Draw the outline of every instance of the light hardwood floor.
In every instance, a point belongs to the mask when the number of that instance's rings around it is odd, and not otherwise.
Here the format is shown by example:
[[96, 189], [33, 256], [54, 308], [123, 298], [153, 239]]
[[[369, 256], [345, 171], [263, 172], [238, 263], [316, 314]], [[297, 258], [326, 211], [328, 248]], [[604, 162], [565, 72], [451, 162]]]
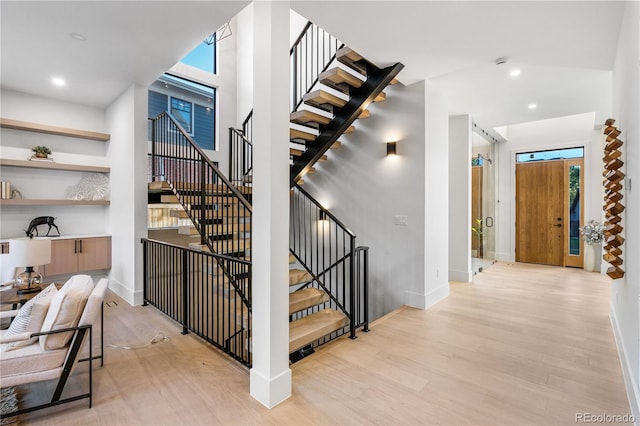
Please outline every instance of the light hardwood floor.
[[403, 307], [373, 324], [371, 333], [360, 333], [358, 340], [340, 340], [323, 347], [310, 357], [292, 366], [293, 396], [270, 411], [249, 396], [249, 372], [191, 335], [181, 336], [179, 327], [150, 307], [130, 307], [111, 294], [106, 300], [117, 300], [118, 306], [106, 308], [105, 342], [125, 346], [143, 345], [160, 330], [172, 340], [136, 350], [107, 348], [105, 367], [95, 369], [95, 406], [90, 410], [83, 401], [23, 416], [21, 422], [34, 425], [229, 424], [299, 424], [524, 425], [576, 424], [576, 413], [622, 415], [630, 413], [608, 313], [610, 280], [605, 276], [574, 269], [499, 263], [476, 276], [472, 284], [451, 283], [451, 296], [427, 311]]

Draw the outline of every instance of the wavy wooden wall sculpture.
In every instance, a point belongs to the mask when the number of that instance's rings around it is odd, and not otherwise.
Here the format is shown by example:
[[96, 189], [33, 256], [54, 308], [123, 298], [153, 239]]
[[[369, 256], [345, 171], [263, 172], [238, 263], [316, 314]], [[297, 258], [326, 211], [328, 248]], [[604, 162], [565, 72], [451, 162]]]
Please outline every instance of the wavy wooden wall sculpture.
[[605, 218], [604, 241], [605, 241], [603, 259], [611, 265], [607, 270], [607, 275], [613, 279], [621, 279], [625, 273], [621, 266], [623, 262], [622, 256], [623, 252], [622, 247], [624, 240], [622, 234], [623, 228], [620, 224], [625, 207], [621, 202], [623, 198], [622, 190], [625, 175], [621, 170], [623, 164], [621, 148], [624, 142], [618, 138], [622, 132], [616, 128], [614, 119], [608, 119], [605, 123], [604, 133], [606, 137], [603, 160], [605, 165], [603, 174], [604, 178], [603, 184], [605, 188], [604, 204]]

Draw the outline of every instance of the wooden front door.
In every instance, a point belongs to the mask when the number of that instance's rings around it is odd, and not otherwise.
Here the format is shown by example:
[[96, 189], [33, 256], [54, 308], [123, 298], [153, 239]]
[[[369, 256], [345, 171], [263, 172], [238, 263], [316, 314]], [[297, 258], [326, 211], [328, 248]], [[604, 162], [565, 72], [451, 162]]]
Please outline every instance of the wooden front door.
[[551, 265], [564, 266], [565, 228], [565, 204], [564, 200], [565, 186], [565, 169], [564, 160], [554, 160], [516, 164], [516, 261]]

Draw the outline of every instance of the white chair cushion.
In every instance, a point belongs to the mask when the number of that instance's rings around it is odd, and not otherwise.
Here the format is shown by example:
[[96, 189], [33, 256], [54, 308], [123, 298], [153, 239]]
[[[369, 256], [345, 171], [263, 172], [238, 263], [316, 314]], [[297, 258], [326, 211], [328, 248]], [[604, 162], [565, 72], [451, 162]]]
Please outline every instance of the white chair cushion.
[[[37, 342], [30, 345], [14, 349], [14, 350], [0, 352], [1, 366], [0, 371], [1, 387], [9, 386], [6, 381], [13, 376], [19, 376], [54, 369], [62, 366], [66, 358], [67, 352], [67, 348], [45, 352]], [[0, 335], [4, 335], [9, 330], [5, 330]]]
[[[74, 276], [56, 293], [52, 300], [48, 311], [42, 326], [41, 331], [48, 331], [77, 326], [88, 298], [93, 289], [93, 281], [90, 276], [84, 275], [82, 276]], [[50, 335], [40, 336], [40, 346], [45, 350], [51, 350], [61, 348], [66, 345], [73, 335], [72, 331], [67, 333], [58, 333]]]
[[[51, 301], [57, 292], [56, 286], [51, 284], [20, 308], [18, 315], [14, 318], [9, 327], [3, 335], [6, 336], [18, 335], [24, 333], [32, 333], [39, 332], [41, 329], [50, 305]], [[26, 341], [15, 342], [2, 345], [2, 350], [9, 350], [34, 343], [39, 340], [35, 337]]]

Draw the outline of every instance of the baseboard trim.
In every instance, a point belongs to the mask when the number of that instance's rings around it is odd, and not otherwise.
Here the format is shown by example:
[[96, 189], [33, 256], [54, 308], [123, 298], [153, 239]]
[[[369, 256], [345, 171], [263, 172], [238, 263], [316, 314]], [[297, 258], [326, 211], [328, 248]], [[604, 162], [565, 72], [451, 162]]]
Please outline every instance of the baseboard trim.
[[627, 394], [631, 411], [631, 413], [636, 420], [635, 424], [638, 424], [636, 419], [640, 419], [640, 392], [636, 378], [633, 376], [631, 366], [625, 349], [624, 340], [621, 334], [618, 321], [613, 305], [610, 305], [610, 319], [617, 347]]
[[426, 295], [417, 293], [409, 291], [405, 291], [404, 296], [404, 305], [420, 309], [426, 309]]
[[447, 283], [429, 292], [426, 296], [426, 309], [428, 309], [449, 296], [450, 292], [450, 286], [448, 282]]
[[272, 378], [268, 378], [254, 368], [250, 369], [250, 395], [267, 408], [271, 409], [280, 403], [291, 397], [292, 383], [292, 379], [291, 370], [288, 368], [277, 376]]
[[449, 270], [449, 274], [448, 276], [450, 281], [452, 281], [468, 283], [472, 281], [473, 274], [471, 270], [465, 270], [467, 271], [459, 270]]
[[142, 304], [144, 296], [142, 291], [133, 291], [129, 288], [111, 276], [109, 278], [109, 289], [114, 292], [128, 303], [133, 306], [137, 306]]

